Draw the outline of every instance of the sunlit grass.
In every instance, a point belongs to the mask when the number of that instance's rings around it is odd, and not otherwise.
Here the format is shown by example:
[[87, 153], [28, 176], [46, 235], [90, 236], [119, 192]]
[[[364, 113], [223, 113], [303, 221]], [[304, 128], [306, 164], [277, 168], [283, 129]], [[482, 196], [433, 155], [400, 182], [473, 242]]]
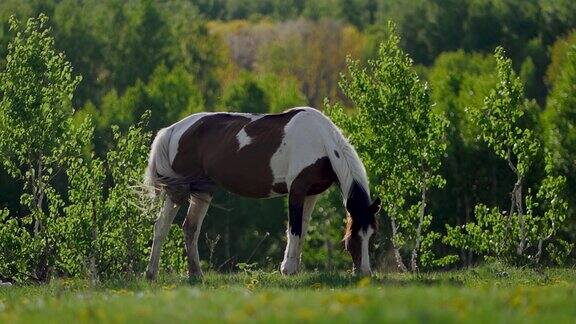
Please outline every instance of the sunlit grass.
[[131, 280], [111, 280], [93, 285], [87, 280], [56, 280], [45, 286], [16, 286], [0, 288], [0, 323], [29, 322], [50, 323], [95, 322], [149, 322], [166, 323], [183, 321], [196, 323], [229, 321], [290, 322], [296, 321], [325, 322], [458, 322], [462, 321], [483, 322], [576, 322], [576, 269], [552, 269], [538, 270], [511, 268], [500, 265], [491, 265], [468, 270], [422, 274], [379, 274], [372, 278], [359, 278], [346, 273], [306, 273], [292, 277], [284, 277], [276, 273], [253, 271], [237, 274], [206, 273], [204, 280], [190, 283], [184, 276], [164, 276], [152, 284], [138, 278]]

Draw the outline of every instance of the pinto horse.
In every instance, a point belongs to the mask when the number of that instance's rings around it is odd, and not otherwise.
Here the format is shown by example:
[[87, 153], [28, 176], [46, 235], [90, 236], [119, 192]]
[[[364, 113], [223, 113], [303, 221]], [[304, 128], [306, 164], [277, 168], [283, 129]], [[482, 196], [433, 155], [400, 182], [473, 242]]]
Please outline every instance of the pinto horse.
[[149, 264], [146, 274], [147, 278], [154, 279], [157, 275], [161, 246], [181, 204], [190, 201], [188, 212], [183, 225], [189, 277], [202, 276], [199, 260], [198, 241], [201, 226], [216, 187], [220, 186], [241, 196], [256, 198], [265, 198], [289, 195], [289, 218], [287, 234], [287, 243], [281, 268], [282, 274], [288, 275], [297, 273], [304, 239], [312, 211], [319, 195], [336, 182], [340, 187], [347, 213], [347, 225], [344, 240], [346, 249], [352, 256], [354, 270], [366, 274], [371, 274], [368, 249], [369, 239], [376, 229], [375, 215], [380, 209], [380, 199], [371, 202], [366, 171], [356, 152], [339, 130], [322, 112], [312, 108], [305, 107], [291, 109], [279, 114], [253, 114], [220, 112], [195, 114], [159, 131], [152, 144], [145, 179], [147, 185], [156, 194], [162, 190], [166, 191], [166, 199], [161, 213], [154, 226], [154, 236]]

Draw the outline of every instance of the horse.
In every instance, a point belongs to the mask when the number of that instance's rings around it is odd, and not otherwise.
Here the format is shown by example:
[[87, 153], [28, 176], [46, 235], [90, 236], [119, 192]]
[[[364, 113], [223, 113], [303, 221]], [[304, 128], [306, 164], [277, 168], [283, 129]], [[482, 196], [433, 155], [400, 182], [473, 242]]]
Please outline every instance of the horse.
[[380, 208], [380, 198], [371, 201], [367, 174], [358, 154], [336, 125], [320, 111], [309, 107], [297, 107], [278, 114], [260, 114], [221, 112], [206, 112], [194, 114], [158, 132], [151, 146], [144, 180], [153, 197], [163, 191], [166, 197], [160, 214], [155, 223], [152, 247], [146, 277], [153, 281], [157, 275], [161, 248], [180, 205], [189, 201], [189, 208], [182, 226], [188, 263], [188, 274], [191, 278], [202, 276], [198, 251], [198, 240], [201, 226], [216, 188], [221, 187], [241, 196], [261, 199], [288, 195], [288, 214], [287, 243], [280, 269], [283, 276], [298, 273], [303, 244], [310, 218], [319, 195], [335, 183], [340, 187], [347, 216], [344, 245], [352, 257], [353, 271], [366, 275], [371, 275], [369, 256], [369, 241], [377, 226], [376, 215]]

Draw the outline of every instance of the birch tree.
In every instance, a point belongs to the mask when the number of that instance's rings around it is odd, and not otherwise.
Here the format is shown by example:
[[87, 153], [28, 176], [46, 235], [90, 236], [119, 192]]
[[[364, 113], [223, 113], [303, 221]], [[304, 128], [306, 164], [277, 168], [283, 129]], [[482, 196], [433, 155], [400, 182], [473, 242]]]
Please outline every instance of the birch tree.
[[54, 233], [50, 231], [50, 224], [63, 204], [54, 187], [53, 181], [63, 166], [66, 157], [75, 154], [78, 147], [71, 144], [75, 137], [82, 136], [73, 125], [72, 120], [73, 109], [71, 103], [74, 91], [81, 79], [73, 75], [72, 67], [63, 54], [58, 52], [55, 48], [54, 40], [47, 25], [48, 18], [42, 14], [37, 18], [31, 18], [22, 26], [13, 16], [10, 20], [10, 30], [17, 35], [9, 45], [5, 68], [0, 74], [0, 163], [13, 178], [24, 183], [24, 193], [21, 198], [21, 202], [29, 211], [33, 229], [33, 236], [43, 252], [38, 256], [35, 276], [39, 280], [49, 280], [51, 260], [54, 256], [53, 245]]
[[328, 113], [338, 125], [342, 128], [358, 151], [368, 170], [377, 195], [381, 197], [385, 214], [389, 219], [392, 230], [392, 244], [398, 268], [403, 271], [417, 271], [421, 260], [428, 265], [439, 265], [452, 261], [453, 257], [438, 259], [432, 256], [431, 251], [424, 251], [422, 243], [426, 241], [426, 248], [431, 247], [430, 240], [440, 237], [429, 229], [433, 217], [426, 210], [430, 189], [444, 186], [444, 180], [439, 174], [441, 158], [446, 148], [444, 137], [447, 123], [444, 117], [434, 112], [428, 84], [421, 80], [413, 68], [413, 62], [399, 46], [400, 40], [393, 24], [389, 22], [389, 37], [380, 47], [377, 57], [364, 67], [356, 60], [348, 59], [348, 76], [343, 76], [340, 84], [342, 91], [354, 104], [355, 112], [347, 115], [341, 105], [327, 105]]

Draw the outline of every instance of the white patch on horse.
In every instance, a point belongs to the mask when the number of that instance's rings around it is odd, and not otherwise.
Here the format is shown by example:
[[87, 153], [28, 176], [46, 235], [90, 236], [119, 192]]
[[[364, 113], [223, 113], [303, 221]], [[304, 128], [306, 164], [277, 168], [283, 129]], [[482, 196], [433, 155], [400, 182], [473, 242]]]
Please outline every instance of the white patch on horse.
[[298, 271], [298, 267], [300, 262], [299, 247], [301, 237], [290, 233], [288, 235], [287, 249], [286, 247], [284, 259], [281, 265], [281, 273], [288, 275], [294, 274]]
[[371, 274], [371, 271], [369, 259], [369, 240], [372, 235], [374, 231], [370, 225], [366, 231], [360, 230], [358, 233], [362, 241], [361, 244], [361, 263], [360, 270], [362, 274], [367, 275]]
[[242, 128], [238, 133], [236, 136], [237, 139], [239, 143], [239, 146], [238, 150], [242, 149], [244, 146], [248, 145], [252, 142], [252, 138], [246, 133], [245, 128]]
[[[280, 183], [286, 183], [286, 175], [288, 163], [286, 156], [287, 156], [287, 144], [284, 136], [280, 145], [276, 151], [272, 156], [270, 160], [270, 168], [272, 172], [273, 178], [273, 186]], [[268, 197], [277, 197], [284, 195], [274, 192], [272, 189]]]
[[239, 116], [244, 117], [250, 119], [251, 123], [253, 121], [255, 121], [263, 117], [265, 115], [252, 113], [247, 113], [229, 112], [223, 112], [218, 114], [228, 115]]
[[293, 109], [304, 110], [293, 117], [284, 127], [284, 135], [281, 143], [278, 149], [272, 156], [270, 162], [270, 166], [273, 175], [274, 183], [286, 183], [288, 190], [292, 182], [300, 173], [305, 168], [313, 164], [319, 159], [326, 156], [323, 140], [319, 135], [317, 131], [318, 125], [313, 115], [320, 112], [312, 108], [299, 107]]
[[169, 145], [169, 160], [170, 164], [172, 164], [176, 155], [177, 155], [178, 151], [179, 142], [183, 134], [192, 126], [198, 121], [202, 118], [210, 114], [211, 113], [197, 113], [199, 114], [194, 114], [170, 126], [167, 130], [171, 128], [173, 129], [172, 134]]

